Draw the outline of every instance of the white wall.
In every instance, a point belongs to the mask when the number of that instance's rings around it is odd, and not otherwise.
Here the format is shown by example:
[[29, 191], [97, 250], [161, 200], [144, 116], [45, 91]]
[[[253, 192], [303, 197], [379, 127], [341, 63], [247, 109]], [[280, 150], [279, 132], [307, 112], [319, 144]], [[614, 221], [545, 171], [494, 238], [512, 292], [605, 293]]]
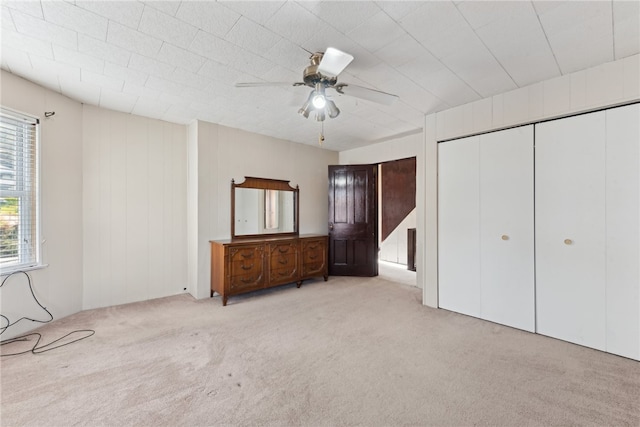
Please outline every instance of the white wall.
[[[0, 102], [3, 106], [41, 118], [41, 143], [40, 147], [41, 171], [41, 224], [42, 238], [45, 242], [42, 246], [42, 260], [48, 267], [30, 272], [35, 292], [40, 301], [57, 319], [80, 311], [82, 307], [82, 274], [83, 252], [82, 228], [82, 138], [80, 125], [83, 116], [81, 104], [2, 70], [0, 76]], [[3, 289], [0, 312], [13, 318], [32, 315], [40, 319], [46, 319], [39, 313], [33, 313], [35, 306], [30, 303], [31, 296], [26, 292], [19, 292], [26, 297], [17, 299]], [[2, 336], [2, 340], [19, 334], [40, 325], [24, 320], [9, 329]], [[26, 290], [26, 283], [18, 278], [20, 283], [7, 282], [6, 287], [21, 287]], [[55, 116], [44, 119], [44, 111], [55, 111]]]
[[416, 228], [417, 210], [414, 208], [401, 222], [387, 237], [385, 240], [380, 243], [379, 252], [379, 259], [385, 261], [406, 265], [408, 261], [408, 228]]
[[187, 130], [185, 126], [84, 105], [83, 136], [83, 163], [84, 285], [83, 308], [88, 309], [162, 297], [182, 293], [187, 284], [186, 224], [187, 180], [186, 173], [187, 151]]
[[190, 153], [197, 150], [197, 159], [189, 158], [190, 173], [197, 174], [197, 182], [189, 182], [190, 190], [197, 193], [198, 202], [189, 204], [190, 209], [197, 209], [197, 213], [190, 212], [189, 217], [197, 216], [197, 244], [190, 240], [189, 263], [191, 269], [197, 263], [197, 275], [190, 271], [189, 291], [198, 298], [207, 298], [210, 294], [210, 255], [209, 240], [230, 239], [230, 192], [231, 178], [240, 184], [246, 176], [287, 180], [294, 188], [297, 184], [300, 189], [300, 233], [327, 233], [328, 209], [327, 183], [328, 165], [338, 164], [338, 153], [308, 145], [291, 142], [210, 123], [197, 121], [191, 124], [189, 128], [194, 128], [189, 134]]
[[[340, 164], [346, 165], [351, 164], [375, 164], [412, 157], [416, 157], [416, 208], [409, 221], [415, 220], [416, 234], [416, 258], [417, 268], [416, 283], [417, 287], [423, 287], [425, 273], [421, 264], [421, 255], [424, 250], [424, 237], [420, 229], [424, 222], [423, 218], [425, 211], [424, 199], [425, 165], [424, 137], [422, 131], [415, 134], [367, 146], [340, 152]], [[393, 233], [404, 233], [404, 242], [397, 236], [391, 240], [400, 245], [404, 244], [404, 261], [406, 265], [406, 229], [409, 223], [403, 223], [404, 231], [398, 227]], [[396, 251], [403, 249], [397, 246]]]
[[426, 244], [423, 260], [418, 253], [418, 266], [425, 265], [426, 272], [423, 295], [423, 303], [436, 308], [438, 303], [437, 257], [437, 141], [456, 138], [502, 128], [544, 120], [620, 104], [633, 101], [640, 100], [640, 55], [635, 55], [630, 57], [528, 86], [431, 115], [425, 117], [425, 166], [427, 170], [424, 183], [424, 197], [427, 209], [426, 215], [418, 219], [418, 243], [420, 239], [420, 227], [424, 230]]

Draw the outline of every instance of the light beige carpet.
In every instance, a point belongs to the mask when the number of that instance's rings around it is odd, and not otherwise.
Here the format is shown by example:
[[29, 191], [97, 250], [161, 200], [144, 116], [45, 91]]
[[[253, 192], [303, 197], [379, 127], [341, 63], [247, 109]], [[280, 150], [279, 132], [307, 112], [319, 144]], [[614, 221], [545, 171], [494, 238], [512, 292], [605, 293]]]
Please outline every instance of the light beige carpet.
[[1, 425], [6, 426], [40, 425], [139, 426], [266, 425], [298, 426], [495, 425], [567, 425], [638, 426], [640, 422], [640, 366], [638, 362], [457, 314], [422, 306], [420, 289], [376, 278], [368, 279], [330, 277], [329, 281], [306, 281], [299, 290], [293, 285], [230, 299], [228, 307], [222, 307], [219, 298], [198, 301], [185, 295], [79, 313], [39, 328], [46, 343], [74, 329], [95, 328], [94, 337], [48, 353], [1, 358]]

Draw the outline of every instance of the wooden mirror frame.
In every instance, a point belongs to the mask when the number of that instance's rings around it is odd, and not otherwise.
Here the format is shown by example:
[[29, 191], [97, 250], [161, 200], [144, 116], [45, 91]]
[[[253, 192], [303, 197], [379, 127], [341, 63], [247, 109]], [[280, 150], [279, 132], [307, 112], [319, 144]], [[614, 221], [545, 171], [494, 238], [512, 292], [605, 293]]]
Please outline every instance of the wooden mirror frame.
[[[299, 236], [299, 223], [298, 219], [299, 211], [299, 190], [298, 185], [294, 188], [290, 186], [289, 181], [263, 178], [249, 177], [245, 176], [245, 181], [237, 185], [233, 179], [231, 181], [231, 236], [232, 240], [249, 239], [278, 237], [295, 236]], [[293, 232], [272, 233], [254, 234], [236, 235], [235, 230], [235, 210], [236, 188], [243, 188], [269, 190], [289, 191], [293, 192]]]

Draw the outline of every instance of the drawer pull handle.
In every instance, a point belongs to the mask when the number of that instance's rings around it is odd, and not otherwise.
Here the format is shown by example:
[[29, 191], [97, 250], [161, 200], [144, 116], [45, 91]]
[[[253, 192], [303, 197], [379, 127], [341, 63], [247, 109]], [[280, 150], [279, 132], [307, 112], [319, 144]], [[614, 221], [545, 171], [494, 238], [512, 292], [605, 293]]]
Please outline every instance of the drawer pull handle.
[[279, 252], [282, 253], [287, 253], [289, 250], [289, 248], [287, 247], [283, 248], [278, 248]]
[[253, 253], [247, 253], [249, 254], [241, 253], [241, 256], [246, 259], [250, 259], [253, 258]]
[[312, 245], [310, 245], [306, 248], [314, 250], [317, 249], [318, 245], [316, 244]]
[[285, 258], [283, 258], [278, 260], [279, 264], [284, 265], [286, 265], [288, 262], [289, 261]]
[[255, 278], [251, 277], [247, 278], [240, 278], [241, 281], [246, 284], [251, 283], [255, 281]]
[[316, 254], [309, 254], [308, 258], [312, 260], [316, 259], [317, 257], [318, 259], [318, 255]]
[[247, 266], [243, 265], [241, 265], [241, 268], [246, 271], [251, 270], [253, 268], [254, 264], [252, 262], [252, 264]]

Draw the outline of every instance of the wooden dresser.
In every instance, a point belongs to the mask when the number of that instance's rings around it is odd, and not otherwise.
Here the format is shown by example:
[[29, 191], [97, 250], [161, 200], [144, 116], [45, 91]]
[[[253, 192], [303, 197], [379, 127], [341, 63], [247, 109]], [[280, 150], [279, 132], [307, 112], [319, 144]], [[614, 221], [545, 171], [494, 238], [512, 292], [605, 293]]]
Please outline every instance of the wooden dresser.
[[328, 246], [328, 238], [324, 235], [302, 235], [291, 237], [265, 237], [254, 239], [210, 241], [211, 249], [211, 296], [216, 292], [221, 295], [223, 307], [227, 304], [228, 297], [234, 295], [295, 282], [299, 288], [303, 280], [315, 277], [323, 277], [326, 282], [328, 278], [328, 266], [327, 262]]

